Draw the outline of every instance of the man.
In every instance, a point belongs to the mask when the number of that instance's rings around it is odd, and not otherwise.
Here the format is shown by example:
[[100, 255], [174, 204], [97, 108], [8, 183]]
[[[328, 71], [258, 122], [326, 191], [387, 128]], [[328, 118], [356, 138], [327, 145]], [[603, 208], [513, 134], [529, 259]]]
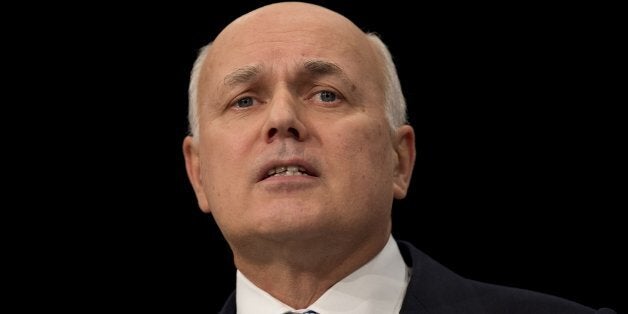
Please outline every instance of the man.
[[[345, 17], [321, 7], [303, 3], [279, 3], [260, 8], [237, 19], [225, 28], [210, 45], [203, 50], [194, 66], [190, 86], [190, 136], [185, 138], [183, 146], [187, 172], [202, 211], [212, 214], [232, 250], [237, 271], [237, 288], [220, 313], [283, 313], [292, 311], [327, 314], [332, 313], [596, 313], [593, 309], [559, 298], [528, 291], [485, 284], [461, 278], [434, 261], [408, 243], [395, 241], [391, 235], [391, 214], [393, 198], [405, 198], [415, 160], [415, 131], [406, 123], [404, 99], [392, 59], [385, 45], [374, 35], [364, 33]], [[597, 313], [614, 313], [604, 308]]]

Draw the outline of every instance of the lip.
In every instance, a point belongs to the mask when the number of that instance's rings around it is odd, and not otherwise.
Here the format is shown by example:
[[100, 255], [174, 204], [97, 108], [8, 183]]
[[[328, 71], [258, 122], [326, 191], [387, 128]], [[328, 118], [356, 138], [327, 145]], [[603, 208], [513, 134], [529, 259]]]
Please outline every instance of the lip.
[[[291, 159], [274, 160], [267, 163], [262, 166], [257, 174], [257, 183], [273, 177], [270, 177], [266, 174], [272, 169], [279, 166], [292, 165], [296, 166], [303, 167], [308, 176], [301, 176], [289, 177], [292, 178], [297, 178], [318, 177], [319, 173], [317, 169], [309, 162], [303, 159], [297, 158]], [[288, 178], [287, 176], [282, 178]]]

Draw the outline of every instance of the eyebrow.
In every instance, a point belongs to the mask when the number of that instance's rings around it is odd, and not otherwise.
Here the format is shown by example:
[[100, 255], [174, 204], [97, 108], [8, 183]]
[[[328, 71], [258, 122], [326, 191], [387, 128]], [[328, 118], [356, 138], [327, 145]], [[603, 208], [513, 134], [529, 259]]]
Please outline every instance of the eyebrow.
[[[308, 60], [304, 62], [302, 72], [313, 77], [326, 76], [328, 75], [337, 76], [348, 84], [353, 90], [356, 87], [346, 74], [342, 68], [333, 62], [314, 59], [316, 60]], [[245, 84], [256, 80], [261, 75], [262, 71], [261, 65], [248, 65], [237, 69], [225, 76], [223, 81], [225, 85], [230, 86]]]
[[230, 86], [247, 83], [253, 81], [258, 77], [261, 72], [261, 66], [257, 65], [248, 65], [250, 66], [245, 66], [237, 69], [224, 77], [224, 84]]
[[307, 73], [313, 76], [318, 77], [316, 76], [334, 75], [339, 77], [351, 86], [352, 89], [355, 89], [355, 85], [353, 83], [342, 69], [341, 67], [332, 62], [321, 60], [309, 60], [304, 63], [304, 68]]
[[312, 74], [320, 75], [335, 74], [344, 74], [341, 68], [337, 65], [331, 62], [319, 60], [309, 60], [304, 63], [304, 68]]

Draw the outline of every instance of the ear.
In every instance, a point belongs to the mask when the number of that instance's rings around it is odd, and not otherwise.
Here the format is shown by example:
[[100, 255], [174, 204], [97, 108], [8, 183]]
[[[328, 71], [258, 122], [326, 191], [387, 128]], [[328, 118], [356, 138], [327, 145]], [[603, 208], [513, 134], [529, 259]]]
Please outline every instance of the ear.
[[396, 154], [396, 161], [393, 183], [393, 187], [394, 197], [397, 199], [403, 199], [406, 195], [411, 178], [416, 156], [415, 141], [415, 136], [413, 128], [409, 125], [404, 125], [397, 129], [394, 135], [393, 143]]
[[198, 145], [191, 136], [187, 136], [183, 142], [183, 151], [185, 159], [185, 163], [187, 174], [196, 195], [198, 204], [202, 211], [206, 213], [210, 213], [210, 211], [206, 195], [204, 189], [201, 175], [200, 159]]

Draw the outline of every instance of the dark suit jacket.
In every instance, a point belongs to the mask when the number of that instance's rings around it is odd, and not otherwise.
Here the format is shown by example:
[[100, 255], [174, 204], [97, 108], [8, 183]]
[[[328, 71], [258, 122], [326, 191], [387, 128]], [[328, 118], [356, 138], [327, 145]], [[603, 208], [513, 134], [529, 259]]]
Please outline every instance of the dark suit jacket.
[[[573, 302], [550, 295], [519, 289], [478, 282], [463, 278], [441, 265], [407, 242], [397, 241], [406, 264], [412, 266], [412, 274], [402, 306], [400, 313], [408, 314], [414, 313], [448, 314], [461, 313], [474, 313], [537, 314], [543, 313], [560, 314], [582, 314], [586, 313], [613, 314], [613, 310], [605, 309], [595, 310]], [[220, 314], [236, 314], [235, 291], [226, 302]]]

